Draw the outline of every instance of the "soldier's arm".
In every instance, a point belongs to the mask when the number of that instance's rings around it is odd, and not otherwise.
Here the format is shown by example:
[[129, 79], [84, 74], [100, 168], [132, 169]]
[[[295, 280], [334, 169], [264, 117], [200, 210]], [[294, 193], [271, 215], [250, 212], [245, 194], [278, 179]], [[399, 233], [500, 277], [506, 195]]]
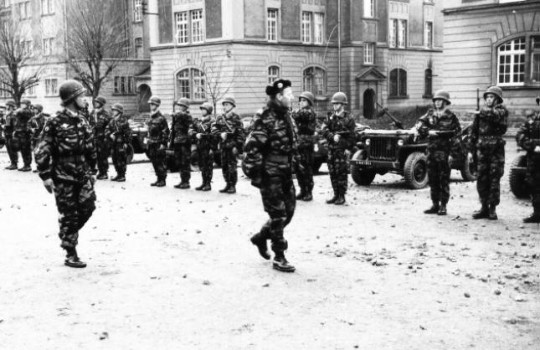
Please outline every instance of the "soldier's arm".
[[166, 148], [167, 144], [167, 141], [169, 138], [170, 133], [171, 135], [171, 131], [165, 118], [163, 118], [163, 123], [162, 127], [164, 138], [163, 144]]
[[327, 117], [327, 119], [322, 123], [320, 131], [321, 135], [326, 139], [331, 142], [333, 139], [334, 135], [335, 134], [331, 132], [329, 128], [329, 117]]
[[34, 154], [36, 163], [40, 178], [44, 181], [50, 179], [52, 175], [52, 156], [54, 144], [54, 136], [55, 132], [54, 123], [48, 120], [42, 132], [42, 136], [39, 142]]
[[265, 148], [266, 148], [268, 140], [268, 134], [266, 126], [261, 118], [255, 118], [252, 130], [249, 136], [246, 141], [244, 149], [246, 153], [253, 155], [255, 153], [262, 153]]
[[317, 117], [315, 112], [313, 110], [310, 114], [310, 118], [309, 120], [308, 127], [310, 132], [315, 133], [317, 130], [318, 125], [317, 121]]
[[462, 129], [458, 118], [453, 112], [452, 114], [452, 125], [451, 129], [454, 133], [454, 135], [458, 135], [460, 134]]
[[221, 127], [219, 123], [219, 118], [220, 120], [221, 116], [218, 116], [214, 122], [212, 123], [211, 128], [211, 133], [216, 136], [220, 136], [219, 135], [221, 132]]
[[92, 130], [88, 124], [83, 128], [85, 129], [84, 136], [84, 153], [85, 159], [88, 164], [90, 168], [94, 168], [97, 163], [97, 149], [95, 144]]
[[480, 115], [476, 114], [473, 120], [470, 131], [470, 136], [469, 141], [470, 145], [468, 145], [472, 148], [476, 147], [476, 144], [478, 140], [479, 126], [479, 121]]

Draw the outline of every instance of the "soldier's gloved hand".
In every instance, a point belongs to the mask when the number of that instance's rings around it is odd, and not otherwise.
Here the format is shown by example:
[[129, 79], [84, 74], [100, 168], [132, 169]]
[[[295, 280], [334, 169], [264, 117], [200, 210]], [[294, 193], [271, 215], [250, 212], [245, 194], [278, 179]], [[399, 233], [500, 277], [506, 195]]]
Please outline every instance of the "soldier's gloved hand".
[[238, 155], [238, 151], [237, 147], [233, 147], [232, 152], [233, 155], [236, 156]]
[[534, 150], [535, 153], [540, 153], [540, 145], [537, 145]]
[[334, 141], [334, 142], [338, 143], [341, 137], [340, 135], [334, 135], [333, 139]]
[[227, 134], [228, 133], [224, 132], [220, 134], [222, 135], [221, 136], [222, 140], [224, 140], [224, 142], [227, 138]]
[[196, 138], [200, 140], [202, 138], [202, 134], [201, 133], [197, 133], [196, 136]]
[[52, 179], [46, 179], [48, 180], [44, 180], [43, 183], [44, 186], [49, 193], [53, 193], [54, 186], [53, 181]]

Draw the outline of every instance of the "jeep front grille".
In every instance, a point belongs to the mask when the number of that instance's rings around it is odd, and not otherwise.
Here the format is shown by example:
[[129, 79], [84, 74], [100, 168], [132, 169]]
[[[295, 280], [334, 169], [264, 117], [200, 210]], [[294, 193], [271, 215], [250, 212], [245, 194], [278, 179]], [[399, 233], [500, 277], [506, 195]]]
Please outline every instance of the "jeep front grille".
[[388, 138], [373, 137], [371, 138], [370, 153], [370, 158], [374, 159], [383, 160], [395, 160], [396, 154], [396, 140], [392, 138]]

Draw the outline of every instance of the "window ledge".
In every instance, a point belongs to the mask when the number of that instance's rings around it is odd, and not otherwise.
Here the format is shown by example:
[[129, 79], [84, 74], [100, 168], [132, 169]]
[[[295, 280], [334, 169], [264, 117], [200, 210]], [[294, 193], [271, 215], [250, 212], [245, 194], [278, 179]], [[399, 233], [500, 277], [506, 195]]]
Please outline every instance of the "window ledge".
[[427, 99], [431, 99], [433, 98], [433, 94], [425, 95], [426, 94], [422, 95], [422, 98]]
[[316, 97], [315, 95], [315, 100], [318, 101], [327, 101], [328, 99], [328, 97], [326, 96], [321, 95], [317, 95]]
[[407, 99], [410, 97], [407, 95], [403, 96], [388, 96], [388, 99], [391, 100], [402, 100]]
[[113, 93], [112, 96], [137, 96], [137, 94], [135, 93]]
[[498, 86], [503, 90], [536, 90], [540, 87], [540, 83], [536, 83], [538, 84], [519, 85], [513, 86], [506, 86], [496, 85]]

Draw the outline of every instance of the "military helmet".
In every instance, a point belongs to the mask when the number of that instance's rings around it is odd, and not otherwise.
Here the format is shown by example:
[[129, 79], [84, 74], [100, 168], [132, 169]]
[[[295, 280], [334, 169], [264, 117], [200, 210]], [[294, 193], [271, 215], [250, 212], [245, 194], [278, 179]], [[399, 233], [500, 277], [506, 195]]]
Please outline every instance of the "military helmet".
[[173, 104], [181, 106], [183, 106], [187, 108], [189, 108], [190, 103], [188, 99], [186, 98], [181, 98]]
[[30, 106], [32, 105], [30, 100], [28, 99], [22, 99], [21, 102], [21, 104], [26, 104], [24, 105]]
[[59, 90], [59, 94], [63, 104], [66, 104], [72, 101], [72, 100], [85, 93], [86, 91], [82, 84], [75, 80], [66, 80], [60, 85]]
[[102, 107], [103, 106], [106, 104], [106, 100], [103, 96], [100, 96], [96, 97], [94, 101], [100, 103]]
[[490, 86], [485, 92], [483, 95], [484, 99], [486, 99], [487, 94], [492, 94], [498, 97], [499, 98], [501, 103], [503, 102], [503, 92], [501, 88], [497, 86]]
[[307, 91], [305, 91], [301, 93], [299, 97], [299, 101], [302, 98], [306, 99], [310, 104], [312, 107], [314, 103], [314, 96], [311, 92]]
[[200, 107], [201, 111], [203, 109], [207, 111], [209, 113], [207, 114], [212, 114], [213, 110], [213, 105], [211, 104], [212, 103], [207, 102], [203, 103]]
[[43, 106], [40, 104], [35, 104], [34, 103], [33, 108], [38, 110], [40, 112], [44, 111], [43, 110]]
[[449, 91], [448, 92], [444, 90], [439, 90], [437, 91], [436, 91], [434, 96], [432, 99], [433, 103], [436, 100], [442, 100], [446, 102], [449, 106], [451, 104]]
[[118, 103], [114, 103], [111, 109], [111, 110], [116, 111], [120, 112], [118, 113], [123, 113], [124, 111], [123, 105]]
[[11, 100], [7, 100], [9, 101], [6, 101], [5, 105], [7, 106], [5, 107], [15, 107], [16, 109], [16, 105], [15, 101]]
[[331, 103], [334, 104], [340, 103], [341, 104], [347, 105], [348, 103], [347, 97], [345, 93], [341, 92], [336, 92], [332, 97]]
[[151, 104], [158, 106], [160, 106], [161, 102], [161, 99], [159, 97], [153, 96], [151, 97], [150, 98], [148, 103]]
[[228, 96], [224, 97], [222, 101], [222, 105], [226, 103], [230, 103], [231, 104], [235, 107], [236, 107], [236, 104], [235, 99], [231, 96]]

